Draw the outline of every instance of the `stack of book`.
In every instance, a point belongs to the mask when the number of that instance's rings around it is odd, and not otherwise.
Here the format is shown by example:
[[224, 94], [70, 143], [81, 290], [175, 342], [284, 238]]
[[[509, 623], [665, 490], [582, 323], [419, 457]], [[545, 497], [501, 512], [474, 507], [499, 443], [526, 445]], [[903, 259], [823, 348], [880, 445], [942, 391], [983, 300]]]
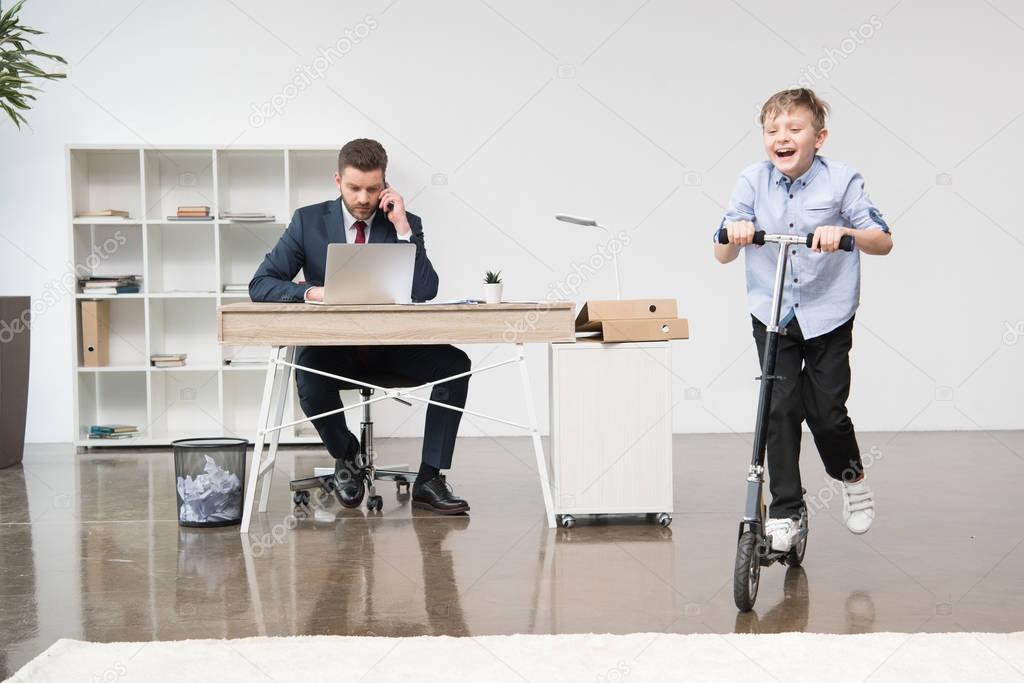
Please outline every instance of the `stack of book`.
[[92, 276], [78, 280], [82, 293], [90, 295], [111, 295], [140, 293], [139, 277], [135, 275], [121, 275], [119, 276]]
[[76, 218], [92, 218], [125, 219], [130, 218], [128, 211], [124, 210], [108, 209], [102, 210], [85, 211], [74, 214]]
[[183, 353], [164, 353], [162, 354], [155, 354], [151, 355], [151, 366], [159, 368], [182, 367], [186, 365], [187, 354]]
[[169, 221], [195, 221], [214, 220], [210, 213], [210, 206], [179, 206], [176, 215], [167, 217]]
[[262, 212], [229, 212], [225, 211], [220, 214], [220, 220], [239, 222], [252, 222], [256, 223], [267, 222], [274, 222], [276, 216]]
[[228, 283], [223, 286], [223, 293], [247, 294], [249, 290], [249, 286], [248, 283]]
[[122, 439], [131, 438], [138, 435], [138, 429], [135, 425], [117, 424], [108, 424], [106, 425], [94, 425], [90, 426], [89, 435], [89, 439]]

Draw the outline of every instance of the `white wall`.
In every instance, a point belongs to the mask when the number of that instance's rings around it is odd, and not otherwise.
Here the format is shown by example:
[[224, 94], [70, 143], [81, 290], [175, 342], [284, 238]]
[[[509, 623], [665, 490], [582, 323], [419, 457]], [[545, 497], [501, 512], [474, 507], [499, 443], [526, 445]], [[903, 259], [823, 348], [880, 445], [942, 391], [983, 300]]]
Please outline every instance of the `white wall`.
[[[1019, 273], [1024, 250], [1018, 170], [1024, 135], [1023, 44], [1024, 11], [1018, 3], [883, 1], [832, 3], [583, 2], [461, 1], [292, 2], [199, 0], [79, 2], [29, 1], [22, 14], [27, 23], [48, 30], [37, 46], [68, 57], [71, 77], [45, 87], [24, 131], [0, 121], [0, 294], [40, 294], [65, 271], [69, 248], [64, 179], [64, 144], [339, 144], [359, 135], [381, 139], [391, 154], [390, 180], [425, 220], [429, 250], [442, 278], [441, 297], [478, 295], [478, 280], [486, 268], [503, 268], [509, 298], [540, 298], [594, 254], [603, 236], [552, 221], [554, 212], [592, 214], [611, 227], [633, 231], [621, 261], [625, 297], [676, 297], [693, 333], [675, 348], [676, 431], [746, 431], [752, 427], [756, 370], [739, 262], [723, 268], [712, 259], [710, 238], [739, 169], [763, 157], [755, 113], [768, 94], [806, 79], [835, 109], [825, 153], [857, 167], [893, 228], [897, 247], [888, 258], [865, 258], [862, 306], [855, 335], [853, 417], [860, 430], [1024, 428], [1024, 318]], [[70, 368], [72, 326], [64, 304], [38, 314], [33, 328], [28, 440], [60, 441], [72, 438]], [[284, 91], [293, 78], [346, 35], [358, 36], [320, 77], [299, 92]], [[502, 406], [521, 416], [517, 394], [506, 395], [499, 380], [473, 383], [476, 408]], [[613, 273], [607, 268], [579, 286], [575, 299], [614, 297]], [[288, 95], [281, 115], [254, 117], [252, 107]], [[534, 375], [543, 398], [544, 352], [538, 346]], [[466, 433], [493, 428], [480, 421]]]

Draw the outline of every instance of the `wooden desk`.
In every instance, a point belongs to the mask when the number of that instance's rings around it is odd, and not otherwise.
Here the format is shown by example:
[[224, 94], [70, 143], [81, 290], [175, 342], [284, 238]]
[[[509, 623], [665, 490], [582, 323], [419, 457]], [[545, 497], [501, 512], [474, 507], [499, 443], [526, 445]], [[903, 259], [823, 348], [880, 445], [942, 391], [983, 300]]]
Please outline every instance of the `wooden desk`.
[[[532, 435], [548, 525], [553, 528], [555, 524], [548, 474], [525, 362], [525, 342], [574, 342], [575, 304], [568, 302], [525, 304], [476, 304], [323, 306], [300, 303], [241, 303], [223, 305], [218, 310], [218, 339], [221, 344], [271, 346], [244, 505], [241, 533], [248, 534], [258, 481], [262, 481], [259, 511], [266, 512], [280, 432], [284, 428], [337, 412], [349, 411], [380, 400], [400, 398], [432, 404], [431, 400], [413, 393], [463, 375], [457, 375], [407, 389], [388, 389], [317, 370], [321, 374], [377, 390], [375, 397], [338, 410], [281, 425], [293, 369], [309, 369], [294, 364], [294, 347], [318, 345], [515, 344], [517, 353], [514, 357], [469, 370], [471, 375], [518, 362], [529, 422], [525, 425], [469, 410], [445, 407], [524, 429]], [[269, 446], [266, 460], [263, 456], [264, 445]], [[276, 426], [271, 424], [272, 409]]]

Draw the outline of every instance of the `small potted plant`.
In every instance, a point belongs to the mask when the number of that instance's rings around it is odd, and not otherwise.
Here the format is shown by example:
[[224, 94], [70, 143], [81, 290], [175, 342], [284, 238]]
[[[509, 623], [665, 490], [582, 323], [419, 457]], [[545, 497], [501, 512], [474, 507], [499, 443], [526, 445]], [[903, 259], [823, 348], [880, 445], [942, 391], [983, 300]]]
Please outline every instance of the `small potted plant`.
[[501, 271], [489, 271], [485, 272], [484, 285], [485, 302], [489, 304], [501, 303], [502, 299], [502, 288]]

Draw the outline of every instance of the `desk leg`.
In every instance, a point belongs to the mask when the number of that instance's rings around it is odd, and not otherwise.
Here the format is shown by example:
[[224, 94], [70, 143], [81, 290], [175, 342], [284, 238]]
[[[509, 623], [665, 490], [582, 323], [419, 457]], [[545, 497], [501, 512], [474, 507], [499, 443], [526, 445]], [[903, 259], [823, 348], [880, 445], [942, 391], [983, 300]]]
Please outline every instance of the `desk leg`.
[[[267, 461], [260, 466], [267, 469], [262, 479], [259, 508], [259, 512], [266, 512], [268, 507], [269, 495], [272, 483], [278, 447], [282, 430], [276, 428], [269, 436], [269, 451]], [[293, 370], [291, 366], [285, 366], [275, 375], [274, 392], [277, 401], [273, 404], [273, 422], [271, 426], [277, 426], [282, 424], [287, 396], [290, 389], [290, 383]], [[284, 360], [289, 363], [293, 362], [294, 354], [294, 347], [288, 347], [284, 348]]]
[[265, 376], [265, 383], [262, 396], [257, 428], [252, 457], [250, 464], [243, 505], [243, 514], [240, 530], [240, 534], [248, 534], [256, 495], [257, 483], [261, 476], [262, 454], [266, 434], [265, 430], [268, 426], [272, 395], [278, 368], [276, 361], [280, 358], [282, 347], [272, 347]]
[[516, 344], [521, 374], [523, 392], [528, 412], [529, 424], [535, 452], [537, 468], [541, 484], [548, 528], [556, 528], [548, 470], [538, 425], [537, 416], [527, 369], [524, 344]]

